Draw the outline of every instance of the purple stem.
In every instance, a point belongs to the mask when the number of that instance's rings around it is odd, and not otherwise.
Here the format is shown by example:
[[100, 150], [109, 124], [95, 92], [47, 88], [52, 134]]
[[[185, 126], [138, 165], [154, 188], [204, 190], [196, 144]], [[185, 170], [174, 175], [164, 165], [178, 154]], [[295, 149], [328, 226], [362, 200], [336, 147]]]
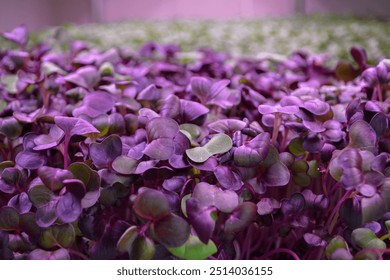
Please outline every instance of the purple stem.
[[285, 248], [278, 248], [264, 254], [261, 258], [262, 259], [266, 259], [270, 257], [275, 254], [282, 253], [288, 254], [294, 258], [294, 260], [300, 260], [299, 256], [296, 253], [289, 249]]

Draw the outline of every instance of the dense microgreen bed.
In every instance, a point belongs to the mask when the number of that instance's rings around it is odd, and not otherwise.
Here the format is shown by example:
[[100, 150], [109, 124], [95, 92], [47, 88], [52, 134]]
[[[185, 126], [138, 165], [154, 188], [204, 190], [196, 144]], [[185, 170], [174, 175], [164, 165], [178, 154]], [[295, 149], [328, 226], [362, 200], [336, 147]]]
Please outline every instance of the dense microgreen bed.
[[339, 61], [335, 66], [327, 65], [329, 57], [295, 50], [287, 57], [272, 55], [254, 58], [232, 56], [205, 48], [200, 49], [195, 56], [181, 53], [178, 45], [147, 43], [137, 52], [121, 48], [98, 50], [81, 41], [73, 41], [61, 52], [53, 51], [49, 42], [27, 47], [28, 31], [22, 26], [1, 35], [16, 46], [0, 51], [0, 259], [332, 259], [388, 259], [390, 232], [390, 140], [389, 125], [390, 95], [388, 90], [390, 78], [390, 61], [385, 59], [369, 64], [364, 48], [352, 47], [350, 53], [352, 63]]
[[162, 43], [175, 43], [181, 46], [182, 51], [191, 52], [200, 47], [208, 47], [218, 51], [226, 51], [234, 55], [262, 56], [264, 52], [270, 52], [282, 55], [290, 55], [294, 50], [303, 49], [311, 53], [332, 53], [332, 62], [338, 59], [349, 59], [349, 46], [358, 45], [365, 48], [369, 58], [372, 62], [383, 57], [390, 57], [390, 26], [387, 21], [383, 21], [373, 18], [358, 18], [350, 16], [326, 16], [312, 15], [281, 18], [263, 18], [251, 20], [234, 20], [226, 21], [204, 20], [148, 21], [128, 21], [106, 24], [68, 25], [60, 29], [54, 28], [38, 34], [37, 39], [40, 40], [53, 37], [66, 41], [70, 38], [76, 38], [80, 40], [88, 40], [92, 46], [105, 50], [109, 48], [121, 46], [137, 50], [146, 42], [151, 41]]

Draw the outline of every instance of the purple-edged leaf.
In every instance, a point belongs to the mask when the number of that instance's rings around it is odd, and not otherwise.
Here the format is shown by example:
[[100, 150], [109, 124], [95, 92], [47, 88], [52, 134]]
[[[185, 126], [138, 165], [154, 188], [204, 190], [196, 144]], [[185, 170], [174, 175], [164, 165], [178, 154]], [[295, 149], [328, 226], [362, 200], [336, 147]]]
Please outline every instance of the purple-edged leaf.
[[[192, 77], [190, 82], [191, 86], [192, 93], [198, 97], [201, 102], [202, 103], [204, 104], [211, 98], [215, 96], [211, 96], [211, 89], [212, 83], [209, 79], [202, 77]], [[219, 93], [214, 91], [214, 95]]]
[[159, 117], [155, 118], [154, 118], [147, 123], [146, 128], [149, 142], [150, 141], [161, 138], [166, 138], [173, 139], [179, 131], [179, 127], [178, 123], [174, 120], [169, 118]]
[[191, 166], [202, 171], [214, 171], [216, 167], [217, 167], [219, 163], [217, 159], [215, 157], [211, 156], [206, 161], [199, 163], [197, 163], [193, 161], [190, 162]]
[[5, 32], [1, 34], [4, 38], [15, 43], [21, 47], [22, 48], [26, 46], [28, 39], [28, 32], [27, 28], [24, 24], [15, 28], [9, 32]]
[[380, 112], [376, 114], [373, 117], [370, 122], [370, 126], [373, 128], [376, 133], [377, 137], [381, 137], [389, 127], [389, 119], [384, 113]]
[[58, 146], [59, 144], [62, 140], [64, 136], [64, 131], [57, 126], [58, 125], [53, 125], [50, 129], [50, 130], [48, 135], [40, 135], [34, 139], [35, 146], [36, 145], [33, 149], [37, 151], [41, 150], [45, 150]]
[[188, 220], [193, 227], [197, 234], [199, 238], [203, 243], [207, 244], [211, 237], [215, 227], [215, 221], [212, 216], [215, 211], [215, 208], [211, 207], [205, 209], [199, 205], [198, 200], [194, 198], [186, 199], [186, 211], [188, 218]]
[[350, 53], [353, 58], [359, 66], [360, 69], [363, 70], [367, 67], [367, 55], [366, 51], [362, 48], [360, 48], [355, 46], [351, 48]]
[[[46, 204], [38, 208], [36, 214], [36, 221], [39, 226], [45, 228], [51, 226], [57, 219], [56, 209], [58, 200], [51, 200]], [[68, 209], [71, 211], [73, 210]]]
[[94, 164], [99, 168], [108, 166], [112, 161], [122, 154], [122, 145], [121, 138], [116, 135], [110, 135], [100, 143], [91, 143], [89, 149], [91, 158]]
[[232, 170], [230, 167], [221, 165], [214, 170], [214, 174], [218, 181], [224, 188], [229, 190], [236, 191], [240, 189], [243, 185], [240, 174], [237, 172]]
[[23, 192], [11, 198], [8, 202], [8, 206], [12, 207], [17, 210], [20, 214], [23, 214], [29, 212], [32, 206], [32, 203], [31, 203], [27, 194], [28, 193]]
[[89, 166], [84, 163], [78, 162], [76, 163], [72, 163], [68, 168], [68, 170], [72, 173], [75, 178], [81, 180], [84, 184], [87, 190], [90, 191], [94, 191], [99, 189], [101, 184], [101, 179], [98, 173], [90, 168]]
[[281, 203], [275, 199], [271, 198], [262, 198], [257, 204], [257, 213], [260, 215], [267, 215], [272, 213], [275, 209], [279, 209], [281, 207]]
[[134, 210], [136, 214], [145, 219], [153, 220], [157, 220], [161, 218], [170, 214], [169, 209], [169, 204], [167, 199], [163, 193], [159, 191], [152, 189], [145, 189], [140, 193], [138, 194], [133, 206]]
[[350, 139], [349, 146], [353, 148], [359, 148], [361, 149], [373, 151], [375, 148], [377, 139], [376, 134], [374, 130], [369, 124], [362, 120], [361, 120], [354, 122], [351, 126], [349, 130], [349, 135]]
[[322, 194], [317, 195], [313, 193], [310, 189], [304, 189], [301, 194], [303, 195], [306, 203], [306, 206], [310, 208], [326, 209], [327, 208], [329, 204], [329, 200]]
[[225, 133], [230, 134], [235, 132], [236, 131], [240, 131], [247, 126], [246, 122], [240, 120], [234, 119], [224, 119], [222, 120], [218, 120], [213, 122], [208, 125], [209, 128], [216, 132], [221, 133]]
[[306, 243], [312, 246], [317, 247], [323, 247], [327, 245], [327, 242], [324, 240], [319, 236], [315, 234], [309, 233], [305, 233], [304, 235], [304, 239]]
[[29, 199], [35, 207], [39, 208], [47, 204], [54, 198], [54, 194], [49, 188], [44, 185], [36, 185], [31, 188], [28, 192]]
[[38, 135], [34, 133], [29, 133], [24, 135], [23, 140], [23, 146], [24, 150], [16, 155], [15, 162], [20, 166], [26, 169], [37, 169], [43, 165], [44, 165], [46, 161], [44, 156], [41, 153], [33, 151], [33, 149], [35, 146], [34, 141]]
[[39, 242], [40, 247], [44, 249], [51, 249], [59, 246], [63, 248], [68, 248], [72, 246], [74, 242], [76, 237], [75, 235], [75, 231], [74, 227], [70, 224], [63, 224], [59, 225], [54, 225], [44, 230], [41, 234]]
[[73, 84], [87, 89], [91, 89], [99, 83], [100, 77], [99, 71], [94, 67], [92, 66], [85, 66], [80, 68], [76, 71], [65, 76], [64, 79], [65, 81]]
[[207, 207], [214, 206], [220, 211], [225, 213], [229, 213], [233, 211], [238, 205], [239, 201], [238, 195], [233, 191], [227, 190], [223, 190], [213, 185], [203, 182], [199, 182], [195, 187], [192, 196], [193, 198], [197, 199], [199, 207]]
[[237, 166], [242, 167], [254, 167], [258, 165], [262, 160], [257, 150], [251, 148], [246, 146], [240, 146], [234, 150], [234, 161]]
[[162, 101], [162, 104], [160, 108], [160, 115], [163, 117], [174, 119], [179, 116], [180, 112], [180, 100], [177, 96], [172, 94], [173, 95], [170, 95]]
[[294, 193], [290, 198], [283, 201], [282, 202], [281, 209], [283, 214], [286, 215], [291, 215], [300, 213], [305, 207], [306, 205], [305, 199], [303, 195], [299, 193]]
[[163, 184], [162, 185], [165, 190], [177, 192], [178, 191], [183, 187], [186, 181], [186, 177], [184, 176], [175, 176], [171, 178], [164, 180]]
[[81, 200], [81, 205], [83, 209], [91, 207], [96, 204], [98, 200], [100, 197], [101, 192], [100, 189], [95, 190], [89, 191], [85, 194], [85, 195]]
[[0, 209], [0, 230], [7, 231], [13, 231], [18, 229], [19, 227], [19, 214], [17, 210], [15, 208], [7, 206], [5, 206]]
[[67, 179], [63, 181], [63, 184], [67, 191], [68, 192], [72, 194], [77, 198], [82, 199], [85, 195], [87, 190], [84, 184], [81, 180], [77, 179]]
[[159, 161], [160, 160], [146, 160], [148, 161], [143, 161], [139, 162], [135, 171], [134, 170], [134, 174], [141, 174], [150, 169], [154, 167]]
[[63, 181], [67, 179], [72, 179], [73, 175], [70, 171], [51, 167], [47, 166], [43, 166], [38, 169], [38, 175], [46, 187], [47, 186], [51, 191], [56, 191], [60, 190], [63, 186]]
[[162, 138], [154, 140], [152, 142], [147, 145], [143, 151], [143, 153], [153, 159], [163, 160], [167, 160], [174, 154], [175, 150], [175, 144], [173, 140], [169, 138]]
[[32, 251], [28, 254], [28, 259], [33, 260], [70, 260], [70, 256], [67, 249], [62, 248], [54, 251], [47, 251], [40, 249], [36, 249]]
[[327, 103], [318, 99], [313, 99], [308, 101], [307, 101], [303, 104], [302, 108], [306, 109], [308, 111], [313, 114], [317, 116], [321, 116], [326, 114], [328, 113], [330, 109], [330, 105]]
[[123, 156], [118, 156], [112, 163], [112, 169], [118, 173], [121, 174], [125, 175], [129, 175], [134, 173], [137, 167], [138, 163], [138, 161], [130, 157], [121, 155]]
[[92, 118], [95, 118], [100, 115], [108, 112], [113, 109], [115, 102], [115, 97], [111, 94], [101, 91], [98, 91], [87, 94], [82, 103], [79, 107], [75, 108], [72, 113], [74, 117], [78, 117], [81, 115], [86, 115]]
[[139, 92], [137, 96], [137, 100], [144, 100], [153, 101], [161, 99], [161, 88], [156, 86], [155, 84], [151, 84], [145, 88], [140, 92]]
[[361, 203], [362, 219], [362, 223], [365, 223], [380, 219], [387, 211], [386, 205], [382, 197], [378, 194], [374, 194], [374, 195], [370, 197], [366, 197], [362, 198]]
[[209, 114], [209, 109], [203, 105], [193, 101], [188, 100], [180, 99], [180, 113], [182, 121], [182, 123], [193, 123], [198, 125], [202, 125], [206, 119], [208, 112]]
[[245, 229], [255, 218], [256, 216], [256, 212], [257, 208], [255, 204], [251, 202], [247, 201], [239, 205], [229, 217], [226, 221], [225, 223], [225, 227], [224, 229], [226, 233], [235, 233]]
[[65, 132], [65, 136], [68, 138], [72, 137], [74, 135], [81, 135], [88, 136], [91, 134], [98, 134], [101, 132], [98, 130], [92, 125], [88, 122], [82, 119], [77, 118], [60, 116], [55, 116], [54, 120], [58, 127], [59, 127]]
[[22, 133], [23, 127], [14, 117], [6, 117], [8, 118], [3, 118], [1, 122], [0, 123], [0, 133], [13, 140], [18, 138]]
[[69, 192], [59, 198], [56, 208], [56, 214], [59, 219], [66, 223], [70, 223], [76, 221], [79, 217], [82, 211], [82, 208], [80, 199], [73, 194]]
[[263, 175], [262, 179], [265, 185], [269, 187], [274, 187], [283, 186], [287, 185], [290, 179], [290, 173], [287, 167], [281, 162], [276, 162], [267, 169]]
[[154, 233], [157, 241], [166, 247], [180, 247], [186, 242], [189, 237], [190, 233], [190, 227], [188, 223], [182, 218], [174, 214], [170, 214], [157, 221], [153, 224]]

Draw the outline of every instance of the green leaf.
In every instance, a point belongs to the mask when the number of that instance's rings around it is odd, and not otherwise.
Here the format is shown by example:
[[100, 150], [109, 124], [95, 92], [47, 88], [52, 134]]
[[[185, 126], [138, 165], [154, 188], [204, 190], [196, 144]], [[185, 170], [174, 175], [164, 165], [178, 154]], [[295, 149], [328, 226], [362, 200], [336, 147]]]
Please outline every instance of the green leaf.
[[204, 147], [197, 147], [189, 149], [186, 150], [186, 154], [191, 160], [195, 162], [200, 163], [204, 162], [212, 156], [212, 154], [207, 151]]
[[187, 240], [189, 236], [190, 232], [190, 227], [186, 220], [174, 214], [170, 214], [170, 215], [163, 218], [157, 221], [153, 224], [153, 228], [155, 236], [157, 241], [163, 245], [168, 248], [171, 247], [178, 247], [183, 245]]
[[202, 260], [207, 258], [217, 252], [216, 244], [211, 240], [206, 244], [200, 241], [198, 237], [190, 234], [189, 238], [182, 246], [173, 248], [167, 248], [169, 252], [173, 254], [173, 255], [182, 259], [189, 260]]
[[341, 248], [346, 249], [348, 248], [346, 243], [344, 239], [340, 236], [335, 236], [329, 243], [325, 250], [325, 252], [327, 259], [332, 259], [332, 255], [336, 250]]
[[232, 148], [233, 144], [231, 138], [227, 135], [223, 133], [219, 133], [212, 137], [209, 142], [202, 147], [197, 147], [185, 150], [187, 155], [192, 161], [199, 163], [205, 162], [209, 158], [213, 155], [218, 154], [224, 153], [228, 151]]
[[139, 235], [138, 232], [138, 228], [135, 226], [131, 226], [124, 232], [118, 241], [116, 246], [117, 250], [121, 253], [129, 252], [130, 253], [132, 247], [135, 240]]
[[5, 206], [0, 209], [0, 230], [9, 231], [17, 230], [19, 227], [19, 215], [17, 211], [17, 210], [12, 207]]
[[349, 146], [353, 148], [359, 148], [365, 150], [374, 151], [376, 144], [377, 139], [376, 134], [373, 128], [366, 122], [362, 120], [358, 120], [351, 125], [349, 132], [350, 141]]
[[0, 82], [2, 83], [5, 88], [6, 91], [12, 94], [18, 93], [17, 92], [17, 86], [18, 76], [16, 75], [2, 75], [0, 78]]
[[357, 228], [359, 229], [355, 229], [352, 233], [352, 242], [353, 242], [359, 247], [363, 249], [369, 249], [367, 248], [376, 249], [385, 249], [386, 247], [386, 243], [378, 238], [373, 231], [367, 228]]
[[14, 139], [18, 138], [21, 134], [23, 129], [22, 125], [13, 117], [6, 117], [8, 118], [4, 118], [0, 124], [0, 132], [10, 139]]
[[150, 260], [154, 257], [156, 249], [153, 240], [145, 236], [138, 236], [135, 240], [132, 247], [131, 251], [129, 253], [130, 258], [134, 260]]
[[207, 151], [213, 155], [227, 152], [232, 148], [233, 144], [232, 139], [227, 135], [223, 133], [218, 133], [210, 139], [210, 141], [203, 146]]
[[28, 191], [28, 196], [33, 205], [38, 208], [50, 202], [54, 197], [54, 193], [48, 188], [44, 185], [37, 185], [33, 187]]
[[67, 223], [67, 224], [58, 225], [54, 225], [46, 229], [42, 232], [41, 237], [39, 243], [42, 248], [46, 249], [50, 249], [54, 247], [59, 246], [63, 248], [68, 248], [72, 246], [75, 240], [75, 231], [72, 225], [72, 224]]
[[41, 72], [45, 72], [47, 76], [48, 76], [54, 73], [57, 73], [61, 75], [65, 75], [67, 74], [65, 71], [55, 64], [49, 61], [46, 61], [41, 64]]
[[188, 218], [186, 206], [186, 201], [191, 198], [191, 194], [188, 194], [184, 196], [183, 197], [181, 201], [181, 208], [183, 215], [187, 218]]
[[133, 174], [136, 169], [138, 165], [138, 161], [134, 159], [127, 156], [121, 155], [122, 156], [119, 156], [112, 162], [112, 166], [113, 170], [120, 174], [127, 175]]
[[31, 252], [28, 256], [28, 259], [33, 260], [69, 260], [70, 258], [70, 256], [67, 250], [62, 248], [55, 251], [47, 251], [40, 249], [36, 249]]
[[156, 220], [163, 217], [168, 215], [170, 213], [168, 201], [164, 194], [156, 190], [152, 189], [146, 189], [138, 195], [134, 203], [133, 207], [137, 215], [143, 218], [151, 220]]
[[93, 191], [99, 189], [100, 185], [100, 177], [98, 173], [90, 168], [89, 166], [84, 163], [78, 162], [76, 163], [72, 163], [68, 168], [68, 170], [72, 173], [75, 178], [81, 180], [84, 184], [87, 190], [89, 191]]
[[289, 151], [294, 155], [296, 156], [300, 156], [304, 154], [305, 152], [305, 150], [303, 148], [303, 140], [300, 138], [295, 138], [291, 140], [288, 146]]

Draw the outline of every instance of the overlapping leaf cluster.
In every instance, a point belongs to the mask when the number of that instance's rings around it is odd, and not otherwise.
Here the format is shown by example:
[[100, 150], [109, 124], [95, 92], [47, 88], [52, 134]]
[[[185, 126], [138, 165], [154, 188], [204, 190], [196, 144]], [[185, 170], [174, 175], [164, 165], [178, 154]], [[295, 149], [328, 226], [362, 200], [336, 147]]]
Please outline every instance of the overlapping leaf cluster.
[[298, 51], [281, 60], [274, 57], [233, 59], [228, 55], [201, 48], [199, 59], [182, 59], [178, 46], [148, 43], [137, 53], [114, 48], [103, 52], [88, 47], [87, 42], [73, 41], [67, 52], [55, 53], [45, 42], [26, 50], [27, 30], [22, 26], [1, 35], [16, 44], [17, 48], [0, 51], [0, 241], [0, 259], [15, 259], [280, 259], [368, 259], [387, 258], [390, 226], [390, 167], [389, 100], [390, 63], [386, 59], [375, 65], [368, 65], [364, 50], [355, 47], [350, 50], [356, 64], [340, 62], [334, 70], [326, 67], [326, 57]]

